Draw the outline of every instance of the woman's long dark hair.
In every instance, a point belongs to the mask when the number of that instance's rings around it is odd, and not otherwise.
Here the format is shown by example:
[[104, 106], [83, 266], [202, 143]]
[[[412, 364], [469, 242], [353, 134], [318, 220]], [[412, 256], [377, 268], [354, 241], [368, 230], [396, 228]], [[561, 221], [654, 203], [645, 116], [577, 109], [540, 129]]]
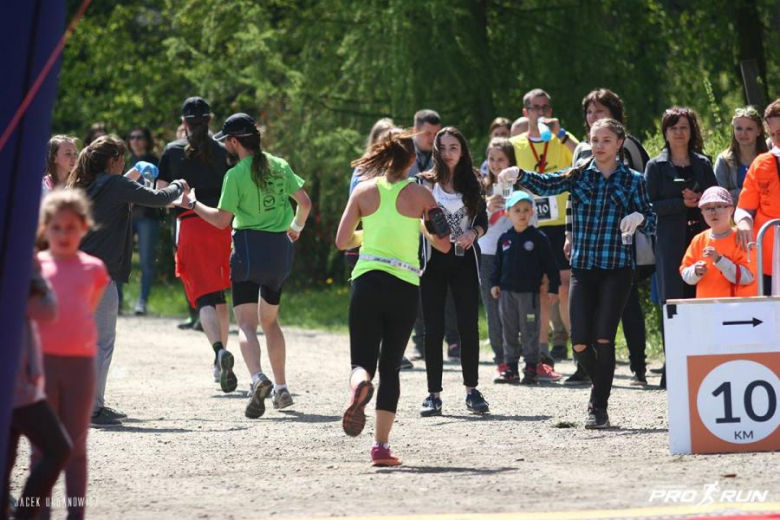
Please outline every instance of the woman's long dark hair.
[[434, 165], [432, 169], [419, 175], [424, 179], [433, 183], [442, 183], [448, 181], [451, 174], [441, 155], [441, 138], [446, 135], [454, 136], [459, 142], [461, 147], [461, 157], [454, 169], [453, 186], [456, 192], [462, 195], [464, 204], [470, 218], [474, 218], [478, 213], [480, 205], [484, 203], [483, 197], [484, 189], [480, 180], [481, 176], [478, 171], [474, 169], [468, 145], [462, 133], [456, 128], [451, 126], [440, 129], [435, 138], [433, 148], [433, 155]]
[[261, 147], [261, 133], [255, 129], [255, 133], [244, 136], [232, 136], [245, 148], [253, 153], [251, 168], [252, 179], [258, 188], [263, 188], [270, 174], [270, 169], [268, 160]]
[[108, 164], [111, 159], [116, 159], [124, 156], [127, 150], [125, 143], [117, 136], [109, 135], [99, 137], [81, 151], [79, 154], [76, 165], [69, 175], [66, 185], [69, 189], [76, 187], [85, 189], [91, 185], [99, 174], [108, 172]]
[[209, 163], [212, 158], [212, 143], [213, 139], [209, 134], [209, 124], [212, 119], [208, 116], [189, 117], [186, 121], [185, 128], [188, 142], [185, 148], [185, 156], [188, 158], [195, 158], [204, 163]]

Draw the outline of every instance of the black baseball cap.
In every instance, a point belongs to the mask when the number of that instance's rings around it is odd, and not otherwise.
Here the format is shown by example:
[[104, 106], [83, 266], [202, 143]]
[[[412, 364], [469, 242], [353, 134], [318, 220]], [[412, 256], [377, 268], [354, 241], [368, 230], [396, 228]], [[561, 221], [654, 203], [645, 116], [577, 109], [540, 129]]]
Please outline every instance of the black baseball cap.
[[206, 117], [211, 116], [210, 106], [202, 97], [190, 97], [184, 101], [182, 108], [182, 117], [190, 119], [188, 118]]
[[256, 127], [255, 122], [252, 117], [244, 113], [237, 113], [228, 117], [224, 122], [221, 131], [214, 135], [214, 139], [218, 141], [224, 140], [227, 136], [244, 136], [255, 135], [259, 133]]

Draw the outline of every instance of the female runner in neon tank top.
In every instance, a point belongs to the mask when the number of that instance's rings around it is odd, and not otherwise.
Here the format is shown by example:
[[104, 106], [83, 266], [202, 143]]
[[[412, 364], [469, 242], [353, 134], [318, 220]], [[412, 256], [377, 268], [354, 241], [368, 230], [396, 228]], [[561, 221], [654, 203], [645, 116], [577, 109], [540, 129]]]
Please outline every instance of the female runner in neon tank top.
[[[361, 169], [361, 181], [354, 190], [345, 209], [337, 232], [336, 245], [341, 251], [361, 246], [359, 259], [352, 273], [353, 286], [349, 314], [351, 362], [353, 368], [350, 378], [352, 396], [350, 404], [343, 417], [344, 432], [351, 436], [359, 436], [365, 425], [364, 409], [373, 395], [372, 381], [378, 366], [381, 383], [378, 390], [375, 438], [371, 451], [372, 465], [393, 466], [400, 464], [399, 460], [391, 455], [388, 443], [400, 393], [399, 372], [404, 351], [411, 334], [417, 311], [419, 279], [421, 273], [418, 252], [420, 230], [434, 246], [444, 252], [450, 249], [447, 223], [438, 227], [438, 236], [430, 234], [421, 224], [421, 218], [430, 217], [429, 210], [437, 211], [437, 205], [430, 191], [408, 179], [408, 172], [416, 158], [412, 133], [394, 130], [390, 138], [371, 147], [363, 157], [353, 162], [352, 166]], [[355, 231], [362, 220], [363, 231]], [[426, 227], [434, 228], [426, 221]]]

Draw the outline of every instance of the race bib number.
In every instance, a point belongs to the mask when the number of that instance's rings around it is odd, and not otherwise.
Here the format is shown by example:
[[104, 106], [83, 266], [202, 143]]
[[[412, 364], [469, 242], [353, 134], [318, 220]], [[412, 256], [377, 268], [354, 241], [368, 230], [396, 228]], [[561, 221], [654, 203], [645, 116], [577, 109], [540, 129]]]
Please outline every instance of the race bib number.
[[556, 197], [540, 197], [535, 199], [536, 216], [540, 222], [551, 220], [557, 220], [559, 217], [559, 213], [557, 201]]

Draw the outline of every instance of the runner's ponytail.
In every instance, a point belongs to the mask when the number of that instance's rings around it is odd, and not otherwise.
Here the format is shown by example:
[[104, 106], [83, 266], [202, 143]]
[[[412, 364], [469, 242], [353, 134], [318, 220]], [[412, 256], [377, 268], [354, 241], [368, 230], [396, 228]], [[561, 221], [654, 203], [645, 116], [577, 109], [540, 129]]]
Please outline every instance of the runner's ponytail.
[[258, 188], [262, 188], [265, 184], [270, 173], [270, 169], [267, 157], [262, 151], [261, 142], [261, 135], [258, 130], [256, 133], [244, 136], [234, 136], [243, 147], [250, 151], [253, 155], [251, 167], [252, 179]]
[[362, 180], [366, 180], [387, 174], [389, 178], [396, 180], [404, 178], [410, 166], [411, 159], [416, 155], [413, 139], [413, 134], [410, 130], [392, 129], [386, 138], [373, 145], [362, 157], [352, 162], [351, 166], [361, 170], [359, 175]]

